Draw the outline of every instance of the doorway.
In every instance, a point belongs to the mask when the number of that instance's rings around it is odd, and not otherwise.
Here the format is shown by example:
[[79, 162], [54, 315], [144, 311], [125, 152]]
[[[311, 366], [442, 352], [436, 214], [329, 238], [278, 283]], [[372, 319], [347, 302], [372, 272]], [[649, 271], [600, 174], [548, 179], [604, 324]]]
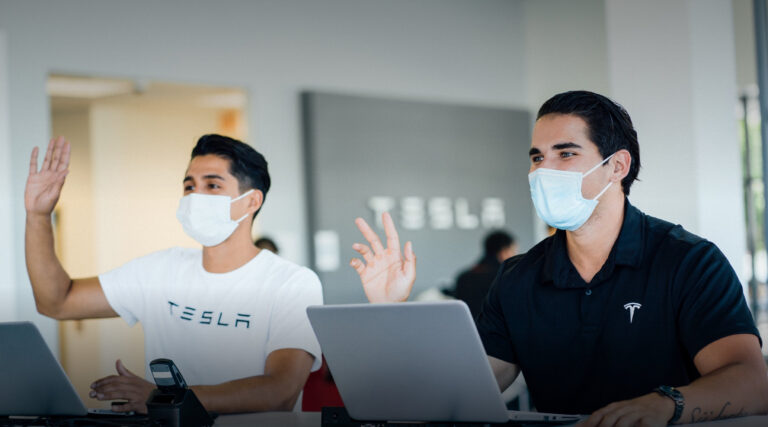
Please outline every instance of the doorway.
[[[176, 208], [182, 193], [182, 178], [195, 142], [202, 134], [217, 133], [247, 141], [246, 92], [239, 88], [181, 84], [140, 80], [58, 75], [50, 75], [48, 81], [52, 134], [65, 136], [71, 143], [70, 171], [54, 214], [56, 250], [64, 267], [72, 278], [96, 276], [137, 257], [173, 246], [196, 247], [200, 246], [184, 234], [175, 217]], [[63, 321], [59, 325], [61, 363], [87, 407], [110, 407], [108, 402], [102, 403], [87, 397], [93, 380], [115, 373], [114, 363], [119, 357], [129, 369], [141, 377], [145, 375], [144, 344], [141, 326], [128, 327], [122, 319]]]

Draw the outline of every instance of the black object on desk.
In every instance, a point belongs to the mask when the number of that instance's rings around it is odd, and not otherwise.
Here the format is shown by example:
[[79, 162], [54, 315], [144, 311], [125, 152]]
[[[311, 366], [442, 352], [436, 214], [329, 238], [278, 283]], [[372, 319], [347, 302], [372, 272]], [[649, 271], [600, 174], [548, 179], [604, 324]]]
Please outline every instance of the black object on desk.
[[205, 409], [192, 390], [188, 388], [186, 383], [178, 369], [170, 359], [155, 359], [150, 364], [150, 368], [157, 387], [151, 394], [146, 403], [150, 420], [167, 427], [199, 427], [212, 426], [214, 421], [210, 414]]

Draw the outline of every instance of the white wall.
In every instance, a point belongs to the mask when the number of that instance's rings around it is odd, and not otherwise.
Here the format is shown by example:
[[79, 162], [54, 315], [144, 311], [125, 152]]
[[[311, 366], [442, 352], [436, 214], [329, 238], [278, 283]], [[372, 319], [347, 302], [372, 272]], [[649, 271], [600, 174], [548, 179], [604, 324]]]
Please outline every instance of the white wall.
[[643, 168], [639, 174], [642, 181], [633, 186], [631, 200], [648, 213], [683, 225], [689, 230], [713, 241], [721, 248], [740, 274], [746, 246], [741, 181], [742, 172], [734, 111], [737, 100], [733, 26], [731, 3], [717, 0], [692, 0], [671, 2], [660, 0], [638, 2], [623, 0], [606, 0], [606, 14], [611, 90], [612, 95], [628, 109], [638, 130]]
[[524, 6], [526, 27], [526, 62], [528, 103], [530, 109], [534, 112], [552, 95], [565, 91], [582, 89], [610, 95], [610, 82], [608, 73], [606, 29], [604, 0], [524, 0]]
[[16, 320], [16, 279], [14, 271], [19, 261], [15, 252], [17, 245], [13, 238], [14, 234], [14, 222], [13, 208], [15, 201], [13, 193], [13, 175], [11, 169], [11, 146], [9, 137], [10, 131], [8, 100], [8, 73], [7, 38], [5, 32], [0, 28], [0, 321], [7, 321]]
[[[214, 2], [177, 0], [157, 2], [147, 0], [130, 2], [73, 0], [62, 2], [22, 2], [1, 0], [0, 28], [9, 34], [9, 90], [12, 169], [8, 180], [0, 182], [0, 189], [12, 192], [13, 252], [18, 295], [18, 318], [33, 318], [34, 306], [23, 261], [23, 183], [26, 177], [27, 156], [34, 145], [44, 144], [49, 136], [49, 117], [45, 86], [46, 74], [55, 72], [241, 86], [250, 92], [250, 142], [268, 158], [274, 183], [262, 215], [262, 231], [292, 237], [282, 249], [287, 257], [306, 264], [306, 211], [299, 123], [298, 91], [311, 88], [498, 106], [525, 106], [526, 100], [524, 29], [520, 3], [503, 0], [396, 0], [242, 1]], [[42, 323], [48, 342], [55, 342], [55, 326]]]
[[733, 10], [734, 40], [737, 70], [737, 85], [740, 90], [757, 84], [757, 74], [755, 36], [753, 6], [753, 0], [732, 0]]

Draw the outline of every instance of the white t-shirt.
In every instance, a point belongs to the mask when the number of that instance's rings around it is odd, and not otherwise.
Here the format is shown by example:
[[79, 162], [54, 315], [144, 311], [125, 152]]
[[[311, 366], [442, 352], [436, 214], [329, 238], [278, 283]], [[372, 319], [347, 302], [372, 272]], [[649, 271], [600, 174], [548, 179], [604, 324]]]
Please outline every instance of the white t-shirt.
[[268, 354], [279, 349], [302, 349], [314, 356], [313, 371], [321, 366], [321, 351], [306, 314], [306, 306], [323, 304], [322, 289], [317, 275], [310, 270], [287, 261], [267, 250], [263, 250], [245, 265], [231, 272], [219, 274], [205, 271], [202, 264], [202, 250], [177, 247], [149, 254], [99, 276], [102, 288], [111, 307], [131, 326], [137, 321], [142, 322], [145, 338], [146, 374], [148, 380], [153, 381], [147, 364], [157, 358], [168, 358], [175, 362], [189, 385], [213, 385], [240, 378], [262, 375]]

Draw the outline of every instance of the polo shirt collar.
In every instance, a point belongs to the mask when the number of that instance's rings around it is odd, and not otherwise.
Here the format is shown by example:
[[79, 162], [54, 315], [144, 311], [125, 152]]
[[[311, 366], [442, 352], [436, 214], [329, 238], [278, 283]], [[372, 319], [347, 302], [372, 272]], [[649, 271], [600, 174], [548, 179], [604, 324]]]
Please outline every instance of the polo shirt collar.
[[590, 287], [596, 285], [610, 277], [615, 265], [637, 267], [641, 265], [644, 253], [645, 231], [642, 213], [630, 203], [625, 196], [624, 216], [621, 230], [617, 239], [606, 262], [601, 269], [595, 276], [590, 284], [586, 284], [581, 278], [567, 255], [566, 234], [565, 230], [557, 230], [546, 250], [542, 281], [552, 283], [558, 288]]

